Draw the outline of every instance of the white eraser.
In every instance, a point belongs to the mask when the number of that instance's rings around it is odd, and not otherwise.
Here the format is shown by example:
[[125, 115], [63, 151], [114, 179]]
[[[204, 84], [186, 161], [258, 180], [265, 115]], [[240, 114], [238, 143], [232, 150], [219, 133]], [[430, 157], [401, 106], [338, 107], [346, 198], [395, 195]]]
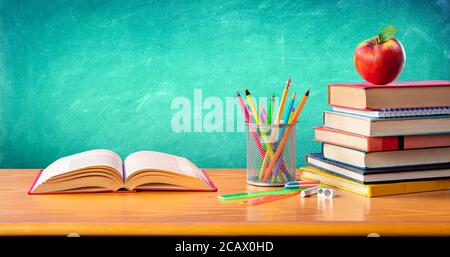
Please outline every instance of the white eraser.
[[312, 187], [301, 191], [300, 196], [301, 197], [303, 198], [307, 196], [310, 196], [317, 193], [319, 188], [319, 186], [314, 186], [316, 187]]

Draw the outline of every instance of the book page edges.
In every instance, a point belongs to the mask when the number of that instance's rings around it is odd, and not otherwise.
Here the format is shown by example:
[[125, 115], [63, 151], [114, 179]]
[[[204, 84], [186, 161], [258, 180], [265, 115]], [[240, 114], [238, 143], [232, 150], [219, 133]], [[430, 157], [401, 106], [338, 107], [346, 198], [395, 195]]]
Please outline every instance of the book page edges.
[[191, 188], [163, 187], [157, 187], [149, 188], [137, 187], [136, 186], [135, 191], [189, 191], [196, 192], [194, 191], [214, 192], [218, 191], [218, 189], [214, 184], [207, 174], [204, 169], [199, 169], [201, 173], [200, 175], [203, 177], [204, 181], [208, 184], [209, 188]]
[[[85, 190], [73, 191], [69, 191], [49, 192], [43, 192], [39, 193], [33, 192], [33, 190], [35, 186], [43, 171], [43, 169], [41, 169], [36, 177], [33, 182], [27, 193], [29, 195], [34, 195], [61, 194], [69, 194], [88, 193], [100, 193], [115, 192], [117, 191], [105, 189], [93, 190]], [[127, 191], [122, 191], [125, 192], [129, 192]]]
[[34, 187], [36, 184], [44, 169], [41, 169], [36, 177], [33, 182], [27, 193], [30, 195], [56, 194], [67, 194], [100, 193], [110, 193], [112, 192], [123, 193], [141, 191], [196, 191], [215, 192], [219, 190], [214, 184], [207, 174], [204, 169], [198, 169], [201, 171], [201, 175], [205, 180], [205, 182], [211, 187], [206, 189], [184, 188], [168, 187], [160, 188], [154, 187], [156, 188], [141, 188], [137, 187], [132, 190], [123, 190], [117, 191], [104, 189], [94, 190], [67, 191], [53, 192], [47, 192], [37, 193], [33, 192]]

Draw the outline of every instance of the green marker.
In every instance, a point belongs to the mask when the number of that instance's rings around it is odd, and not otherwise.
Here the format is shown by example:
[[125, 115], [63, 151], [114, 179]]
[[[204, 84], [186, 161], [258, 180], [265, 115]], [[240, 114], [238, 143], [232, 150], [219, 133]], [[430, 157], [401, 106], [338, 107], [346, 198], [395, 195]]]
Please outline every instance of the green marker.
[[230, 200], [243, 199], [268, 195], [277, 194], [286, 194], [303, 190], [305, 188], [300, 188], [296, 189], [284, 189], [265, 191], [252, 192], [244, 193], [232, 194], [219, 196], [217, 197], [221, 200]]

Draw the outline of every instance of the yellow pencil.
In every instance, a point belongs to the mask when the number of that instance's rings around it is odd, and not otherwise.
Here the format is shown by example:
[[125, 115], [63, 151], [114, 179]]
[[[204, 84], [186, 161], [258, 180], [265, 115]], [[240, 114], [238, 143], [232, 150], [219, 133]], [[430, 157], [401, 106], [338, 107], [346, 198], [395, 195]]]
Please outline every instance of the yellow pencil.
[[[256, 124], [260, 126], [260, 119], [257, 110], [250, 93], [247, 87], [245, 86], [244, 88], [249, 105], [252, 112], [254, 116]], [[261, 130], [261, 136], [266, 147], [266, 153], [264, 159], [265, 160], [267, 156], [273, 156], [274, 152], [270, 143], [271, 141], [267, 137], [265, 130]], [[264, 170], [264, 166], [267, 165], [267, 161], [263, 161], [262, 166], [260, 170], [260, 173], [259, 177], [261, 178], [263, 174], [261, 174]]]
[[[275, 153], [273, 158], [263, 174], [262, 182], [263, 180], [263, 182], [267, 180], [266, 176], [274, 167], [283, 150], [289, 136], [292, 127], [288, 126], [290, 127], [287, 127], [285, 132]], [[293, 118], [292, 119], [292, 123], [296, 123], [299, 116], [309, 96], [310, 89], [309, 88], [303, 97], [302, 100], [296, 110]]]
[[282, 114], [286, 100], [288, 96], [289, 89], [291, 82], [291, 78], [289, 78], [287, 82], [283, 92], [282, 97], [280, 104], [274, 124], [279, 124]]
[[250, 93], [246, 85], [244, 88], [246, 95], [247, 100], [249, 104], [251, 110], [255, 119], [257, 125], [260, 125], [260, 119], [255, 105], [253, 101]]

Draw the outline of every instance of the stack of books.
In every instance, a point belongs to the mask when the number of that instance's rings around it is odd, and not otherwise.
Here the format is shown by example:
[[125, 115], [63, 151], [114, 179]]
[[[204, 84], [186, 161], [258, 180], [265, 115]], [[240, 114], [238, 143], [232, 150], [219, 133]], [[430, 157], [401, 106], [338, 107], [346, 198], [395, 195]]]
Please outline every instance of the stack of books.
[[333, 84], [329, 86], [329, 103], [332, 107], [332, 111], [324, 111], [324, 126], [315, 127], [315, 140], [323, 143], [322, 153], [308, 154], [305, 159], [309, 166], [301, 168], [303, 177], [310, 179], [318, 179], [323, 183], [357, 193], [368, 197], [448, 189], [450, 188], [450, 81], [418, 81], [414, 82], [396, 82], [383, 86], [361, 83]]

